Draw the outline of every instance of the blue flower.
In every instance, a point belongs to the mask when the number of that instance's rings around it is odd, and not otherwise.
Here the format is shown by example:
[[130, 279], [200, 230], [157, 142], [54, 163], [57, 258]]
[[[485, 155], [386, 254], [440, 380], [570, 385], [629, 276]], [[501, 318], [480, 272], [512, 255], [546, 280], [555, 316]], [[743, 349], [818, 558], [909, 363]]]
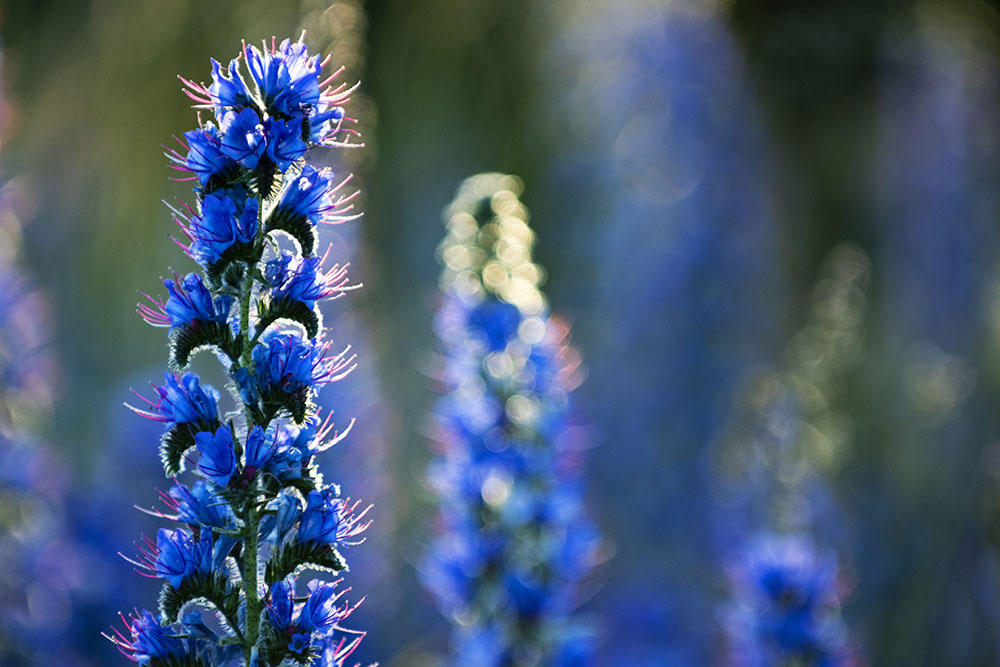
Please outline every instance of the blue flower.
[[158, 577], [165, 579], [176, 589], [180, 588], [185, 578], [191, 575], [200, 563], [196, 553], [198, 543], [193, 542], [189, 533], [184, 530], [174, 530], [160, 529], [157, 534], [157, 546], [158, 554], [155, 561], [155, 570]]
[[259, 89], [265, 105], [270, 112], [285, 116], [292, 116], [302, 113], [303, 109], [317, 105], [320, 100], [319, 80], [320, 60], [318, 56], [310, 56], [305, 45], [300, 42], [292, 43], [286, 38], [277, 50], [262, 51], [252, 46], [247, 49], [245, 53], [249, 70]]
[[322, 221], [327, 213], [333, 210], [335, 206], [330, 194], [334, 187], [333, 174], [328, 169], [319, 170], [307, 164], [299, 175], [284, 190], [278, 203], [277, 209], [292, 217], [303, 217], [315, 225]]
[[239, 72], [239, 62], [235, 59], [231, 61], [227, 72], [223, 70], [221, 64], [212, 58], [212, 84], [208, 87], [207, 91], [214, 106], [217, 117], [222, 117], [226, 110], [238, 111], [244, 108], [254, 106], [252, 96], [245, 82]]
[[252, 355], [258, 373], [257, 382], [261, 391], [277, 391], [292, 395], [302, 394], [310, 389], [318, 389], [328, 382], [343, 376], [338, 371], [344, 371], [345, 365], [340, 358], [326, 359], [326, 346], [312, 341], [303, 341], [298, 335], [289, 333], [266, 336], [264, 343], [254, 348]]
[[220, 295], [213, 300], [212, 295], [203, 282], [201, 274], [190, 273], [182, 280], [165, 280], [164, 284], [170, 296], [167, 300], [164, 309], [170, 320], [171, 328], [194, 325], [200, 322], [226, 324], [235, 297], [228, 295]]
[[331, 297], [346, 285], [346, 272], [336, 265], [329, 273], [322, 273], [321, 268], [324, 257], [311, 257], [297, 258], [285, 250], [276, 258], [267, 263], [265, 269], [265, 277], [271, 288], [270, 293], [272, 299], [285, 299], [301, 302], [312, 308], [318, 300]]
[[232, 528], [236, 522], [235, 514], [229, 504], [214, 490], [213, 485], [204, 480], [197, 480], [189, 490], [184, 484], [176, 483], [169, 491], [170, 504], [177, 513], [173, 519], [191, 525], [197, 525], [220, 528]]
[[836, 587], [837, 566], [835, 556], [818, 552], [809, 539], [796, 536], [764, 536], [749, 544], [741, 562], [733, 571], [733, 584], [736, 597], [728, 620], [731, 648], [740, 655], [755, 656], [768, 663], [778, 660], [799, 659], [814, 661], [809, 664], [838, 665], [847, 664], [846, 627], [839, 614], [840, 602]]
[[196, 434], [195, 438], [197, 449], [202, 453], [198, 461], [197, 468], [203, 475], [220, 486], [224, 487], [228, 485], [231, 477], [236, 471], [237, 463], [232, 435], [229, 427], [223, 426], [214, 433], [202, 432]]
[[289, 121], [269, 119], [264, 124], [265, 132], [267, 137], [266, 154], [282, 173], [287, 171], [292, 164], [304, 155], [308, 147], [302, 139], [302, 120], [298, 118]]
[[265, 516], [260, 525], [260, 533], [264, 541], [280, 544], [295, 526], [302, 514], [301, 503], [297, 493], [283, 488], [279, 493], [277, 498], [268, 505], [268, 509], [272, 510], [275, 514], [269, 514]]
[[166, 423], [168, 426], [176, 424], [213, 424], [218, 422], [218, 391], [209, 385], [201, 386], [198, 376], [194, 373], [189, 372], [180, 377], [173, 373], [164, 372], [165, 385], [153, 387], [159, 398], [154, 402], [136, 394], [150, 406], [151, 410], [141, 410], [128, 406], [136, 413], [155, 421]]
[[257, 470], [263, 468], [272, 459], [275, 454], [277, 447], [276, 441], [274, 433], [268, 434], [260, 426], [256, 426], [248, 435], [245, 450], [245, 466], [247, 470]]
[[231, 172], [238, 164], [222, 150], [222, 142], [218, 128], [212, 123], [208, 122], [204, 127], [184, 133], [187, 149], [187, 154], [183, 156], [171, 149], [167, 154], [175, 169], [190, 172], [196, 175], [200, 185], [206, 188], [215, 176]]
[[336, 602], [340, 596], [336, 592], [336, 585], [314, 579], [307, 586], [309, 593], [309, 597], [300, 612], [298, 627], [306, 630], [323, 632], [338, 622], [344, 615], [346, 608], [337, 608]]
[[238, 209], [237, 202], [230, 197], [212, 194], [203, 198], [201, 206], [201, 215], [193, 217], [185, 229], [191, 239], [191, 246], [187, 249], [190, 256], [206, 267], [218, 261], [224, 253], [236, 243], [251, 243], [257, 234], [259, 202], [256, 198], [248, 198], [242, 211]]
[[249, 108], [245, 108], [238, 112], [230, 111], [225, 113], [220, 120], [221, 126], [221, 150], [225, 155], [241, 164], [248, 169], [255, 169], [266, 150], [265, 128], [256, 110]]
[[266, 607], [269, 618], [273, 627], [278, 630], [286, 630], [291, 626], [294, 610], [294, 586], [287, 580], [281, 580], [271, 585], [269, 599]]
[[308, 117], [310, 131], [309, 136], [309, 140], [314, 143], [321, 143], [325, 140], [339, 127], [339, 123], [344, 117], [344, 108], [337, 106], [332, 106], [322, 101], [320, 104], [313, 108], [312, 112]]
[[508, 303], [493, 299], [487, 299], [473, 307], [468, 314], [468, 326], [475, 331], [469, 333], [481, 332], [485, 337], [491, 351], [502, 350], [516, 333], [522, 319], [521, 314], [517, 307]]
[[358, 504], [350, 505], [337, 496], [338, 488], [331, 485], [320, 491], [312, 491], [308, 494], [306, 507], [300, 519], [296, 541], [303, 544], [309, 543], [332, 546], [341, 545], [352, 545], [358, 542], [348, 541], [356, 537], [367, 528], [368, 523], [361, 523], [369, 509], [366, 509], [357, 515], [353, 514]]
[[127, 637], [117, 630], [114, 638], [109, 637], [120, 649], [123, 653], [138, 663], [142, 667], [150, 666], [152, 660], [186, 659], [188, 652], [186, 643], [176, 637], [169, 635], [157, 617], [147, 610], [143, 610], [139, 618], [122, 618], [131, 637]]
[[309, 648], [311, 643], [311, 635], [307, 633], [295, 633], [289, 642], [288, 647], [291, 651], [300, 654]]

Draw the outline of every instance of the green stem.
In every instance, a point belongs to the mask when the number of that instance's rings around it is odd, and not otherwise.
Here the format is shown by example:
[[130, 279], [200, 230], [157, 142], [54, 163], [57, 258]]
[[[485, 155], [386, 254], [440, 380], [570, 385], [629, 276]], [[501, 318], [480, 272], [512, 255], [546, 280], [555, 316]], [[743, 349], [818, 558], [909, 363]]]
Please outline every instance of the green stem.
[[258, 551], [257, 538], [260, 518], [260, 514], [256, 506], [252, 504], [246, 525], [248, 534], [244, 544], [243, 563], [243, 584], [246, 606], [245, 657], [248, 665], [252, 648], [257, 642], [261, 614], [263, 606], [258, 587]]
[[[256, 497], [252, 496], [246, 504], [247, 514], [245, 521], [246, 534], [243, 551], [243, 589], [246, 606], [246, 623], [244, 642], [245, 663], [249, 665], [252, 649], [257, 644], [263, 602], [259, 594], [258, 543], [259, 524], [261, 516]], [[241, 365], [252, 372], [252, 350], [256, 340], [251, 344], [249, 334], [250, 310], [256, 266], [247, 264], [241, 291], [240, 314], [240, 334], [242, 341]], [[255, 424], [250, 406], [243, 405], [248, 434]], [[258, 236], [262, 229], [262, 211], [258, 211]]]

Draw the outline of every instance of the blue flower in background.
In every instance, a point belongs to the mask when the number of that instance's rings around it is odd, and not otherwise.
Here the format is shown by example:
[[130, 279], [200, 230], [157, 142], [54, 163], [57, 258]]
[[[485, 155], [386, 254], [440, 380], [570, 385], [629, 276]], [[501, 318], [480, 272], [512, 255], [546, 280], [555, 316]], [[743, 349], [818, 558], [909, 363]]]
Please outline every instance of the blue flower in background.
[[[547, 189], [566, 193], [547, 213], [556, 229], [573, 222], [576, 234], [556, 236], [552, 252], [572, 253], [573, 264], [548, 267], [553, 276], [572, 275], [559, 294], [578, 315], [575, 334], [599, 351], [588, 363], [592, 379], [575, 392], [582, 412], [600, 426], [610, 444], [593, 450], [591, 468], [601, 471], [599, 483], [590, 484], [593, 509], [609, 540], [619, 547], [607, 567], [614, 585], [603, 588], [587, 605], [604, 616], [608, 640], [599, 648], [598, 661], [657, 667], [713, 664], [720, 633], [711, 620], [720, 601], [718, 590], [704, 584], [715, 578], [733, 537], [732, 517], [716, 510], [710, 456], [734, 394], [749, 367], [770, 356], [778, 341], [785, 292], [779, 280], [781, 242], [768, 195], [769, 152], [739, 49], [727, 26], [724, 11], [708, 5], [594, 1], [566, 18], [567, 39], [552, 42], [550, 75], [557, 112], [543, 121], [544, 132], [574, 132], [547, 175]], [[593, 278], [581, 288], [573, 272], [585, 266]]]
[[837, 560], [835, 556], [818, 552], [809, 539], [798, 536], [779, 536], [769, 535], [757, 539], [747, 550], [741, 562], [732, 568], [731, 578], [738, 596], [728, 611], [726, 621], [731, 640], [731, 664], [749, 667], [767, 667], [788, 664], [805, 664], [830, 667], [854, 664], [847, 646], [847, 630], [841, 618]]
[[516, 179], [487, 173], [465, 181], [450, 209], [455, 221], [440, 249], [446, 267], [442, 280], [446, 293], [436, 323], [445, 357], [441, 377], [450, 392], [437, 405], [441, 454], [430, 470], [430, 480], [439, 497], [441, 531], [423, 565], [421, 577], [454, 627], [452, 664], [500, 665], [517, 664], [585, 664], [589, 649], [583, 649], [578, 662], [556, 662], [568, 656], [565, 646], [585, 644], [586, 628], [572, 619], [576, 585], [592, 565], [599, 538], [583, 512], [578, 452], [569, 424], [570, 392], [578, 382], [579, 357], [567, 344], [568, 328], [550, 316], [536, 283], [523, 277], [541, 275], [530, 259], [532, 233], [525, 223], [527, 213], [516, 199], [521, 187]]

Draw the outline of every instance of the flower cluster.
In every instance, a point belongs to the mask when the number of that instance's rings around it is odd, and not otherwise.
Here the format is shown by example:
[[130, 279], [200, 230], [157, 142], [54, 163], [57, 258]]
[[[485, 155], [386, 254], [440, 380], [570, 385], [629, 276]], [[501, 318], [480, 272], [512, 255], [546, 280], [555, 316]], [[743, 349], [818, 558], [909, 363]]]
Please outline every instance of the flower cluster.
[[836, 410], [837, 388], [845, 371], [859, 358], [867, 301], [865, 290], [869, 274], [868, 258], [858, 248], [845, 244], [834, 248], [826, 264], [825, 274], [817, 286], [810, 321], [795, 336], [779, 369], [754, 373], [742, 401], [736, 405], [729, 433], [721, 440], [718, 456], [721, 469], [727, 474], [730, 512], [743, 520], [736, 529], [740, 564], [733, 568], [733, 600], [729, 606], [727, 630], [732, 664], [749, 667], [784, 664], [789, 660], [822, 665], [850, 665], [854, 649], [849, 648], [847, 628], [840, 615], [836, 556], [819, 553], [813, 542], [826, 545], [837, 542], [843, 519], [830, 495], [827, 479], [845, 452], [850, 433], [850, 419]]
[[836, 557], [818, 552], [807, 538], [796, 536], [766, 536], [754, 543], [731, 573], [734, 588], [739, 594], [727, 617], [732, 664], [750, 667], [769, 667], [788, 664], [832, 667], [852, 664], [847, 645], [847, 631], [840, 615], [840, 597]]
[[[353, 610], [335, 583], [311, 580], [302, 591], [297, 579], [304, 569], [344, 572], [343, 548], [360, 543], [367, 510], [340, 495], [338, 486], [324, 483], [313, 457], [341, 438], [319, 414], [314, 400], [321, 386], [345, 377], [355, 363], [348, 349], [331, 354], [317, 305], [349, 289], [345, 267], [322, 268], [326, 256], [316, 256], [317, 225], [349, 219], [352, 195], [338, 195], [345, 182], [304, 162], [311, 147], [344, 145], [343, 107], [351, 90], [320, 78], [324, 63], [300, 42], [285, 41], [258, 49], [248, 45], [226, 68], [214, 61], [210, 86], [182, 79], [197, 107], [210, 111], [214, 119], [185, 134], [181, 149], [167, 151], [171, 165], [195, 182], [196, 204], [172, 208], [184, 237], [176, 242], [202, 270], [164, 281], [167, 299], [146, 296], [138, 311], [150, 325], [169, 327], [171, 373], [136, 412], [165, 426], [159, 453], [173, 486], [161, 495], [165, 508], [149, 512], [178, 524], [142, 541], [138, 554], [125, 557], [145, 576], [164, 580], [158, 613], [136, 610], [110, 638], [127, 657], [143, 665], [342, 665], [364, 635], [340, 626]], [[198, 350], [212, 349], [229, 375], [230, 393], [238, 399], [237, 411], [220, 413], [220, 392], [183, 369]]]
[[437, 406], [440, 457], [431, 468], [430, 479], [439, 497], [441, 531], [424, 563], [423, 579], [454, 626], [454, 663], [460, 665], [581, 664], [589, 652], [586, 630], [569, 617], [576, 604], [576, 585], [592, 564], [598, 542], [595, 529], [585, 518], [581, 500], [580, 445], [570, 424], [570, 393], [579, 380], [579, 357], [567, 344], [568, 327], [548, 315], [546, 303], [538, 288], [542, 271], [529, 260], [534, 235], [526, 223], [526, 212], [517, 197], [521, 184], [511, 177], [488, 173], [465, 181], [448, 213], [448, 236], [439, 248], [445, 268], [441, 281], [445, 296], [436, 324], [445, 358], [441, 378], [448, 391]]

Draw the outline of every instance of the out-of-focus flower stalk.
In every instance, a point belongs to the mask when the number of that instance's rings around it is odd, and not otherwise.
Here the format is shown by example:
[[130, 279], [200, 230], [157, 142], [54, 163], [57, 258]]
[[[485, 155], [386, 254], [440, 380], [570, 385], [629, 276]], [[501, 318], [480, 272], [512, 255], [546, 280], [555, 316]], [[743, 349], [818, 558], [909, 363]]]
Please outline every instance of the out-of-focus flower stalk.
[[430, 470], [430, 479], [439, 499], [441, 530], [422, 569], [425, 585], [436, 594], [442, 610], [453, 625], [453, 665], [585, 665], [590, 653], [587, 630], [572, 618], [579, 580], [591, 567], [599, 540], [582, 507], [581, 440], [571, 421], [571, 392], [581, 380], [580, 357], [568, 344], [568, 325], [551, 316], [540, 288], [544, 272], [530, 259], [534, 235], [527, 223], [527, 211], [518, 199], [522, 186], [515, 177], [484, 173], [466, 180], [446, 213], [448, 234], [438, 250], [444, 266], [440, 284], [445, 296], [435, 321], [443, 355], [440, 380], [447, 393], [436, 406], [439, 457]]

